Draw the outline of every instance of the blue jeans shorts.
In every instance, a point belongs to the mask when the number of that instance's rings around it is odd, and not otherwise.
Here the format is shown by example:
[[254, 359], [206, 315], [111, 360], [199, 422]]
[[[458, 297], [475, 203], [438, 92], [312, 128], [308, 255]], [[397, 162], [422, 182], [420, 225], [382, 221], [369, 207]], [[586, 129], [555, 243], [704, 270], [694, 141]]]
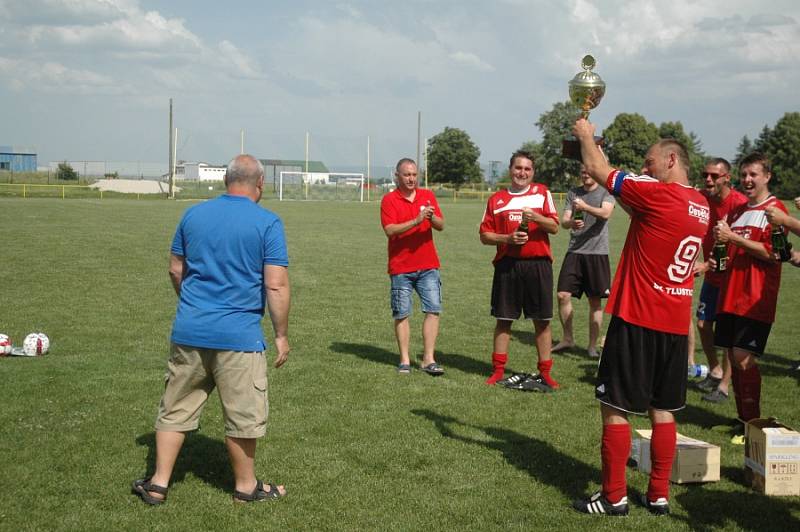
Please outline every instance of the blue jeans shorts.
[[426, 269], [402, 274], [390, 275], [391, 283], [391, 306], [393, 318], [397, 320], [405, 318], [411, 314], [412, 306], [412, 292], [416, 291], [420, 299], [423, 313], [441, 314], [441, 281], [438, 269]]
[[716, 319], [716, 310], [720, 289], [706, 282], [703, 282], [696, 313], [696, 319], [708, 322], [714, 322]]

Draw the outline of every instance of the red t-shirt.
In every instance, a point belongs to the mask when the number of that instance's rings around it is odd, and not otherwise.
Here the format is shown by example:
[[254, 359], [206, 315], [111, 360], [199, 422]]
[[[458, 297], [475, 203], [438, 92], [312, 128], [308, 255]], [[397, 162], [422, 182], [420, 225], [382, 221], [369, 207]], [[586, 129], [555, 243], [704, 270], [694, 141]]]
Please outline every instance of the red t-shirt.
[[[489, 232], [503, 235], [515, 232], [522, 220], [522, 208], [529, 208], [540, 214], [553, 219], [558, 223], [558, 215], [551, 194], [544, 184], [532, 183], [524, 190], [520, 192], [512, 192], [507, 189], [496, 192], [489, 198], [479, 231], [481, 233]], [[552, 262], [552, 255], [548, 233], [543, 230], [535, 223], [529, 223], [529, 240], [522, 246], [510, 244], [498, 244], [493, 264], [505, 256], [517, 258], [529, 258], [546, 257]]]
[[[389, 237], [388, 242], [388, 271], [390, 275], [395, 275], [428, 269], [438, 269], [440, 264], [432, 236], [432, 227], [428, 219], [418, 225], [401, 234]], [[381, 203], [381, 223], [383, 227], [393, 224], [404, 223], [417, 217], [420, 211], [428, 205], [433, 205], [436, 217], [444, 218], [434, 195], [429, 189], [416, 188], [414, 200], [410, 201], [397, 189], [383, 196]]]
[[[736, 190], [731, 190], [724, 200], [720, 201], [716, 201], [712, 198], [706, 195], [711, 210], [709, 229], [704, 238], [703, 243], [703, 252], [706, 260], [711, 257], [713, 248], [715, 242], [713, 234], [713, 229], [719, 220], [727, 220], [728, 214], [739, 208], [747, 203], [747, 197]], [[716, 272], [711, 269], [705, 272], [704, 281], [716, 287], [720, 287], [725, 272]]]
[[[754, 257], [738, 246], [729, 244], [728, 249], [729, 262], [720, 290], [717, 312], [728, 313], [767, 323], [774, 322], [781, 275], [781, 263], [776, 261], [765, 261]], [[746, 204], [728, 215], [730, 228], [737, 234], [749, 240], [763, 243], [768, 252], [772, 253], [771, 234], [771, 226], [767, 221], [764, 208], [774, 205], [784, 212], [788, 212], [782, 202], [771, 195], [759, 204], [751, 206]]]
[[612, 171], [605, 186], [630, 207], [632, 212], [629, 230], [619, 262], [606, 308], [607, 312], [635, 325], [666, 333], [687, 335], [689, 331], [694, 279], [693, 266], [701, 251], [702, 241], [709, 227], [710, 210], [705, 197], [692, 187], [676, 183], [663, 183], [651, 177], [631, 175], [621, 171]]

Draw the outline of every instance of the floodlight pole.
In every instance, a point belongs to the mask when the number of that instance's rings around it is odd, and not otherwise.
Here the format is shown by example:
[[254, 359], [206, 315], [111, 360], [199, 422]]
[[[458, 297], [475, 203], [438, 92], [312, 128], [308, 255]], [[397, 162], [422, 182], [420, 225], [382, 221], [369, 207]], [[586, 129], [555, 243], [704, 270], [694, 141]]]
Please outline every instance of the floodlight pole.
[[244, 131], [242, 128], [240, 131], [240, 154], [244, 154]]
[[309, 139], [310, 135], [307, 130], [305, 140], [305, 176], [306, 180], [305, 187], [305, 199], [308, 199], [308, 183], [309, 153]]
[[175, 199], [175, 181], [177, 150], [178, 128], [175, 128], [174, 133], [173, 156], [172, 155], [171, 181], [172, 185], [171, 190], [171, 199]]
[[173, 139], [173, 101], [171, 97], [169, 100], [169, 148], [168, 165], [169, 187], [169, 198], [174, 200], [174, 162], [173, 158], [174, 150], [173, 148], [174, 144]]
[[417, 138], [417, 144], [416, 157], [415, 161], [418, 165], [420, 161], [420, 150], [421, 128], [421, 111], [418, 111]]
[[[367, 182], [367, 201], [370, 202], [370, 187], [369, 189], [370, 183], [370, 137], [368, 134], [367, 139], [367, 166], [366, 170]], [[363, 196], [363, 190], [362, 193]]]
[[425, 188], [428, 188], [428, 140], [426, 137], [424, 140], [424, 178]]

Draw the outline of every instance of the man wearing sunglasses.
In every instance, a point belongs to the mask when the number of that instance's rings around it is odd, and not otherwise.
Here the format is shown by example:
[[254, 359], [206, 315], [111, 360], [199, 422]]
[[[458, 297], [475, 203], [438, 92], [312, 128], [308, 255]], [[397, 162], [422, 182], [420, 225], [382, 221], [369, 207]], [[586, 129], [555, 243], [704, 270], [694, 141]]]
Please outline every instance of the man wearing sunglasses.
[[[714, 325], [716, 318], [716, 306], [720, 287], [724, 273], [709, 269], [705, 273], [696, 313], [698, 331], [703, 350], [708, 360], [709, 370], [708, 377], [696, 384], [697, 388], [706, 393], [702, 398], [706, 402], [719, 403], [728, 400], [728, 392], [731, 376], [731, 369], [726, 357], [719, 358], [714, 343]], [[731, 186], [730, 163], [721, 157], [708, 160], [701, 175], [705, 186], [703, 193], [707, 197], [710, 208], [710, 218], [709, 229], [703, 241], [703, 251], [706, 261], [711, 257], [715, 241], [713, 230], [719, 220], [726, 220], [728, 213], [747, 203], [747, 198]]]

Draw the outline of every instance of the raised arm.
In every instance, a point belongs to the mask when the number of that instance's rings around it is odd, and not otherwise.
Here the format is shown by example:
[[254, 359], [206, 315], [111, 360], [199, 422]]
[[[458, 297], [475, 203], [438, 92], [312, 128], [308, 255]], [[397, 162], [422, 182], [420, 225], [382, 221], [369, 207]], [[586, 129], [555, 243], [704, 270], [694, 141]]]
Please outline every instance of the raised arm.
[[607, 179], [609, 175], [614, 169], [606, 160], [600, 148], [596, 145], [594, 140], [595, 126], [585, 119], [580, 117], [573, 127], [573, 133], [580, 142], [581, 146], [581, 156], [586, 170], [596, 182], [605, 187], [607, 183]]

